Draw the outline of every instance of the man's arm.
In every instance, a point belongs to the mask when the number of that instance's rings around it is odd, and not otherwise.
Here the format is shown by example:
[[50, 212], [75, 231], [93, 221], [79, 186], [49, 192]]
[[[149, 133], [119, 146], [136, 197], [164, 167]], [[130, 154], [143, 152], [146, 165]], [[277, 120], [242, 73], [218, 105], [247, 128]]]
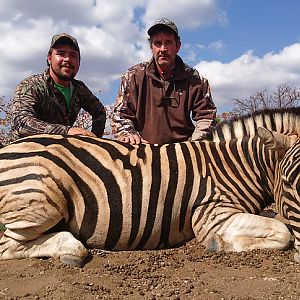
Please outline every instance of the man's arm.
[[123, 75], [121, 79], [121, 82], [117, 97], [113, 108], [112, 117], [112, 125], [111, 123], [113, 133], [116, 139], [125, 142], [125, 143], [138, 144], [142, 142], [147, 144], [147, 141], [142, 139], [139, 133], [136, 129], [134, 123], [136, 120], [134, 105], [130, 101], [130, 97], [128, 96], [134, 97], [134, 91], [129, 89], [130, 85], [129, 81], [132, 75], [133, 74], [129, 71]]
[[197, 95], [194, 102], [193, 109], [192, 113], [193, 119], [196, 123], [195, 124], [195, 129], [192, 135], [191, 140], [199, 140], [205, 137], [213, 128], [215, 126], [217, 109], [212, 99], [210, 87], [208, 80], [204, 78], [200, 78], [201, 80], [201, 84], [198, 88]]
[[12, 112], [12, 128], [16, 133], [19, 137], [23, 137], [35, 134], [42, 133], [47, 133], [66, 134], [70, 127], [65, 125], [48, 123], [41, 120], [37, 118], [37, 113], [36, 111], [40, 101], [40, 97], [43, 97], [38, 92], [36, 88], [33, 83], [27, 81], [18, 85], [15, 92], [13, 97]]

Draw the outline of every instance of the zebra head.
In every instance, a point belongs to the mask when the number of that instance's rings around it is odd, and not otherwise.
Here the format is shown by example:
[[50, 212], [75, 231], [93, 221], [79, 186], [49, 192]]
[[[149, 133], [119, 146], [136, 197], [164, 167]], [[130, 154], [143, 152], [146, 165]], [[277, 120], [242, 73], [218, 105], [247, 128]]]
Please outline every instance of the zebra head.
[[[278, 153], [278, 161], [275, 173], [274, 196], [278, 211], [284, 218], [288, 220], [290, 226], [295, 236], [295, 247], [300, 253], [300, 230], [299, 232], [300, 224], [300, 137], [296, 135], [291, 135], [289, 136], [262, 128], [258, 128], [258, 134], [264, 144], [270, 149]], [[300, 255], [298, 252], [295, 256], [296, 261], [300, 262]]]

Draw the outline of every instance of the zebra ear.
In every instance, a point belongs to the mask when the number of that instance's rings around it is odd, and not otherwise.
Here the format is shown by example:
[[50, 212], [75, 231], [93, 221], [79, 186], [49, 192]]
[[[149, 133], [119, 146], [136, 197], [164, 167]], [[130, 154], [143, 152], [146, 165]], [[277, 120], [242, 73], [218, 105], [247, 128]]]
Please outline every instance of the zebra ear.
[[278, 152], [279, 156], [282, 157], [285, 153], [295, 142], [297, 138], [298, 137], [294, 135], [290, 136], [285, 135], [278, 132], [268, 130], [268, 129], [259, 126], [258, 131], [258, 135], [262, 141], [267, 147], [268, 148], [274, 151]]

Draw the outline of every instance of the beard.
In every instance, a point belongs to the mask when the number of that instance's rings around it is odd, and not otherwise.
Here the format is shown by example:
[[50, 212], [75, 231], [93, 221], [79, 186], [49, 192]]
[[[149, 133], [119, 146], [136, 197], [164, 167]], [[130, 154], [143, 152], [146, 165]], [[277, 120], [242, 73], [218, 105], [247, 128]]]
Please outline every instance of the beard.
[[75, 73], [72, 69], [70, 74], [62, 72], [62, 67], [64, 67], [60, 65], [59, 67], [55, 68], [54, 69], [51, 63], [50, 66], [50, 67], [55, 75], [61, 80], [65, 81], [69, 81], [73, 79], [74, 78], [76, 74]]

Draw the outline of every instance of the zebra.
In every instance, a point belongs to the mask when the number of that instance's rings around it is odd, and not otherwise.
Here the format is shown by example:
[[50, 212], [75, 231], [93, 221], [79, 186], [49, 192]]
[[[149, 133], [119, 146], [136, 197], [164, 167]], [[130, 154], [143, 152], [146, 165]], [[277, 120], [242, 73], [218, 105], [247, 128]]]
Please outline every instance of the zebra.
[[[151, 144], [131, 145], [111, 140], [80, 136], [68, 136], [43, 134], [20, 139], [0, 150], [0, 224], [5, 227], [0, 243], [0, 259], [39, 257], [53, 257], [67, 264], [83, 266], [90, 247], [112, 251], [158, 249], [179, 246], [194, 238], [210, 251], [244, 251], [263, 248], [284, 249], [290, 246], [291, 234], [287, 226], [278, 220], [257, 215], [275, 200], [279, 203], [279, 211], [290, 220], [296, 237], [295, 247], [299, 252], [300, 228], [298, 220], [300, 152], [299, 134], [285, 130], [278, 132], [260, 127], [252, 134], [244, 134], [241, 138], [233, 137], [227, 140], [185, 142], [162, 145]], [[295, 113], [294, 117], [299, 123], [299, 115]]]

